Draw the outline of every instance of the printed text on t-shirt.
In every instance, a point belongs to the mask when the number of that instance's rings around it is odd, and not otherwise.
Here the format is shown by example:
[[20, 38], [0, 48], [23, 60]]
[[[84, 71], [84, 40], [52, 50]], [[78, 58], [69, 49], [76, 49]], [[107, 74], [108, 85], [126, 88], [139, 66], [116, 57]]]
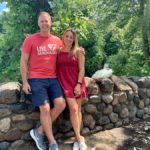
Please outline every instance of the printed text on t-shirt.
[[37, 54], [40, 55], [47, 55], [51, 54], [52, 55], [56, 55], [57, 54], [56, 45], [57, 44], [49, 44], [46, 46], [41, 46], [37, 47]]

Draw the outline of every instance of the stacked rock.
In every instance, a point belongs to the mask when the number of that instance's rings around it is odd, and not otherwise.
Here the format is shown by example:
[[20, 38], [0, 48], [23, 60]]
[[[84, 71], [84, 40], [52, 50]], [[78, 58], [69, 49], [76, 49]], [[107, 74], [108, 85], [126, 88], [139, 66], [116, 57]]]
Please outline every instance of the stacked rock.
[[[89, 77], [85, 77], [86, 85], [88, 93], [88, 96], [85, 100], [82, 107], [83, 120], [82, 125], [82, 134], [90, 134], [104, 130], [110, 129], [127, 125], [132, 122], [136, 121], [150, 117], [150, 77], [118, 77], [113, 75], [112, 77], [108, 78], [100, 78], [95, 80]], [[9, 149], [7, 150], [16, 149], [26, 149], [26, 146], [31, 147], [31, 149], [35, 149], [30, 137], [29, 132], [31, 128], [36, 128], [39, 124], [39, 111], [32, 108], [31, 102], [29, 98], [23, 94], [22, 89], [22, 85], [17, 82], [11, 82], [7, 83], [1, 83], [0, 86], [0, 149], [2, 150]], [[53, 125], [53, 130], [56, 138], [59, 140], [69, 137], [74, 136], [71, 124], [69, 120], [69, 112], [67, 108], [66, 109]]]

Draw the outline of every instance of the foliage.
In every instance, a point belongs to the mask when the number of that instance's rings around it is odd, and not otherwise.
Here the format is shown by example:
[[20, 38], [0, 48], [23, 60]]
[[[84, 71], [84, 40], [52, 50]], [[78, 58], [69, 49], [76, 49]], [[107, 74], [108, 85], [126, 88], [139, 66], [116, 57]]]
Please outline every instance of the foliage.
[[3, 12], [3, 14], [1, 16], [3, 23], [3, 33], [5, 33], [0, 36], [0, 41], [2, 41], [0, 44], [0, 67], [1, 73], [0, 80], [18, 80], [20, 77], [19, 64], [20, 54], [20, 50], [22, 42], [25, 37], [26, 34], [35, 32], [37, 29], [35, 21], [35, 15], [32, 8], [34, 6], [30, 5], [29, 6], [29, 1], [25, 0], [23, 4], [20, 0], [12, 0], [14, 1], [9, 0], [8, 2], [7, 0], [7, 7], [9, 8], [9, 12]]
[[[130, 1], [126, 0], [123, 1], [119, 0], [114, 1], [110, 0], [105, 1], [103, 0], [76, 0], [72, 1], [68, 0], [42, 0], [37, 4], [38, 0], [0, 0], [0, 2], [7, 2], [8, 12], [4, 12], [0, 14], [0, 81], [15, 80], [20, 79], [19, 63], [21, 46], [26, 34], [31, 34], [38, 31], [37, 22], [37, 14], [38, 10], [47, 10], [51, 11], [53, 24], [52, 27], [52, 32], [57, 36], [61, 37], [64, 30], [69, 27], [73, 27], [77, 31], [80, 46], [84, 47], [86, 52], [86, 75], [90, 76], [97, 70], [103, 67], [104, 62], [109, 62], [116, 75], [140, 75], [138, 76], [150, 75], [150, 63], [149, 56], [145, 56], [145, 51], [149, 51], [150, 29], [150, 23], [149, 19], [150, 13], [150, 0], [140, 1], [142, 0], [134, 0]], [[44, 5], [39, 8], [42, 2], [48, 2]]]

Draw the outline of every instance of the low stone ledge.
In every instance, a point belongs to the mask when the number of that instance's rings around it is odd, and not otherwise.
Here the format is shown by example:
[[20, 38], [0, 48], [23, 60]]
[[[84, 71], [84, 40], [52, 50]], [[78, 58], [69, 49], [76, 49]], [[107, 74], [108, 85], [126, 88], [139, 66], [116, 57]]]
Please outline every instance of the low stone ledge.
[[[150, 77], [129, 77], [121, 77], [113, 76], [110, 78], [106, 78], [97, 80], [97, 81], [88, 77], [85, 77], [86, 85], [88, 92], [88, 96], [84, 102], [82, 108], [83, 119], [81, 133], [84, 135], [91, 134], [100, 131], [122, 126], [127, 125], [132, 121], [136, 121], [142, 119], [150, 118]], [[11, 82], [9, 83], [1, 83], [0, 86], [0, 149], [3, 150], [10, 149], [31, 143], [31, 138], [29, 134], [30, 129], [39, 126], [39, 110], [34, 110], [32, 107], [30, 98], [23, 94], [21, 90], [21, 84], [16, 82]], [[74, 136], [71, 124], [69, 120], [69, 112], [67, 107], [54, 124], [53, 127], [54, 134], [57, 140], [61, 140], [63, 138]], [[34, 147], [32, 143], [30, 147]]]

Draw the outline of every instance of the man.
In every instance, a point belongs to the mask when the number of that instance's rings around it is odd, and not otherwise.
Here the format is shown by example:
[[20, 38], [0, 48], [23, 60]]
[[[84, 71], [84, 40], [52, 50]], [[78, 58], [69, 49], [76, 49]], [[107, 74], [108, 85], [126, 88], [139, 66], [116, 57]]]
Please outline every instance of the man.
[[[20, 64], [20, 68], [22, 77], [23, 85], [23, 91], [27, 94], [31, 94], [32, 99], [32, 103], [34, 107], [39, 107], [40, 113], [40, 118], [41, 126], [37, 129], [33, 129], [29, 132], [31, 136], [35, 142], [39, 150], [46, 150], [46, 144], [45, 146], [43, 135], [46, 134], [49, 144], [49, 150], [58, 150], [58, 146], [52, 132], [52, 123], [59, 115], [63, 111], [65, 107], [65, 103], [60, 85], [57, 80], [56, 71], [56, 62], [58, 50], [61, 45], [61, 40], [55, 36], [50, 33], [51, 23], [51, 19], [50, 15], [46, 12], [40, 12], [38, 19], [38, 25], [40, 29], [40, 32], [31, 35], [26, 38], [23, 44]], [[54, 104], [54, 108], [52, 110], [50, 107], [51, 102]]]

